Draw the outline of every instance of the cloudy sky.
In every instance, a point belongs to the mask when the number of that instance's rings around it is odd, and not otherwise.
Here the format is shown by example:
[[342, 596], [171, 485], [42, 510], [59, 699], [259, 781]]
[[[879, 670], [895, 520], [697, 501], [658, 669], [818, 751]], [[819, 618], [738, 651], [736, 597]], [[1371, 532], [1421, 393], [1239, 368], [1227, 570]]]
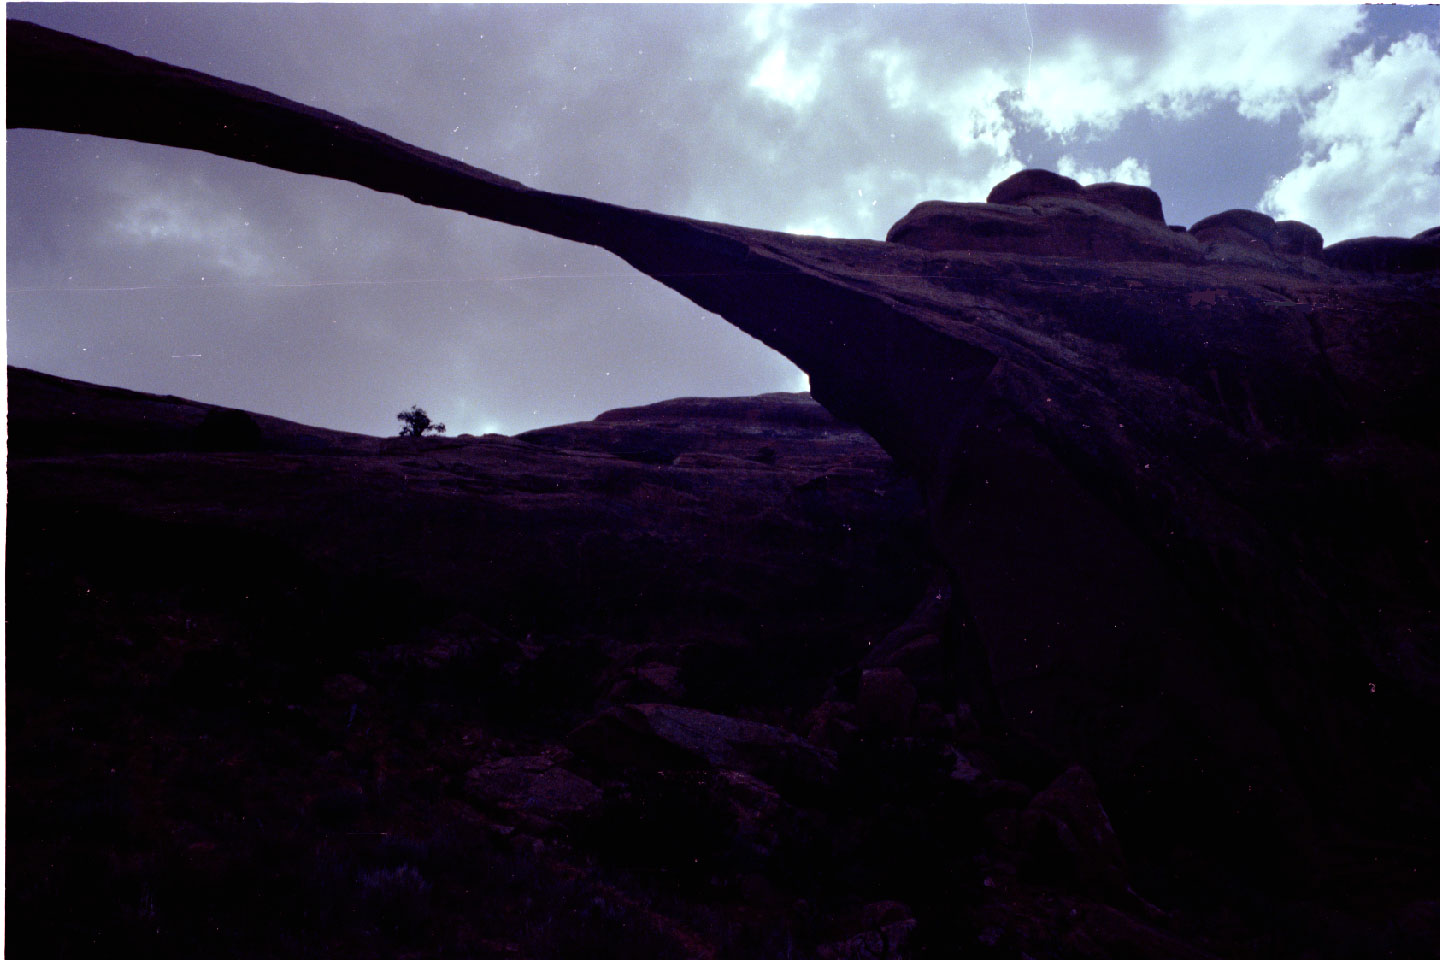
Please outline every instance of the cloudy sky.
[[[1363, 235], [1411, 235], [1440, 222], [1440, 16], [1435, 7], [675, 6], [7, 4], [7, 14], [272, 91], [537, 187], [675, 214], [780, 230], [877, 239], [919, 200], [981, 201], [994, 183], [1026, 165], [1053, 168], [1085, 181], [1115, 179], [1154, 186], [1175, 225], [1235, 206], [1313, 223], [1329, 242]], [[601, 251], [339, 184], [174, 149], [28, 130], [7, 136], [7, 346], [9, 363], [77, 378], [231, 405], [333, 428], [391, 435], [397, 411], [418, 403], [456, 432], [513, 432], [670, 397], [803, 389], [803, 376], [788, 361]]]

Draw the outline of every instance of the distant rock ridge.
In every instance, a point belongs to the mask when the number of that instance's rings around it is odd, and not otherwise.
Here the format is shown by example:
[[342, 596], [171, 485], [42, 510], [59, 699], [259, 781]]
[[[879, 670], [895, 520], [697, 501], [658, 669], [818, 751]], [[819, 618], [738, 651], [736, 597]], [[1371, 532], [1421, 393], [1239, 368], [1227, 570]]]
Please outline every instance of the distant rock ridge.
[[271, 94], [28, 25], [10, 22], [8, 123], [191, 148], [340, 180], [604, 248], [787, 356], [810, 375], [815, 400], [875, 438], [922, 488], [931, 541], [952, 587], [942, 627], [958, 695], [985, 725], [1084, 765], [1102, 788], [1117, 830], [1156, 856], [1245, 874], [1264, 862], [1300, 883], [1338, 856], [1434, 859], [1433, 806], [1440, 764], [1417, 763], [1406, 735], [1440, 723], [1440, 445], [1440, 277], [1435, 230], [1410, 238], [1366, 238], [1324, 247], [1312, 228], [1233, 210], [1175, 232], [1146, 188], [1079, 185], [1050, 173], [1027, 172], [997, 187], [988, 204], [923, 203], [893, 227], [887, 243], [805, 237], [657, 214], [534, 189]]
[[1191, 264], [1243, 260], [1272, 268], [1308, 268], [1313, 260], [1341, 270], [1378, 273], [1413, 273], [1440, 269], [1440, 228], [1432, 228], [1412, 238], [1369, 238], [1346, 240], [1326, 248], [1319, 230], [1299, 221], [1279, 221], [1256, 211], [1233, 209], [1203, 218], [1189, 228], [1165, 227], [1161, 198], [1149, 187], [1112, 183], [1083, 186], [1073, 179], [1043, 169], [1025, 169], [993, 187], [984, 204], [925, 201], [890, 228], [887, 241], [934, 251], [978, 251], [1050, 256], [1073, 256], [1101, 260], [1148, 260]]

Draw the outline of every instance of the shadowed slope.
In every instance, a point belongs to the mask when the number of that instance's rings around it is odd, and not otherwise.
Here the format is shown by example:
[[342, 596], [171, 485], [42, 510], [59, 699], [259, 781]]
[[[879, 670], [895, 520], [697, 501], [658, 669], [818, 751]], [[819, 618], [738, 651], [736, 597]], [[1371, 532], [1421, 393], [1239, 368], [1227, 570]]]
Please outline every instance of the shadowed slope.
[[[783, 353], [809, 373], [816, 400], [865, 429], [922, 482], [933, 536], [956, 584], [951, 640], [959, 646], [964, 694], [1009, 729], [1090, 766], [1113, 801], [1121, 834], [1141, 838], [1158, 857], [1264, 850], [1276, 841], [1307, 856], [1369, 858], [1360, 837], [1418, 857], [1437, 764], [1402, 749], [1403, 733], [1435, 721], [1440, 558], [1435, 557], [1440, 467], [1433, 410], [1440, 409], [1436, 273], [1346, 273], [1320, 259], [1185, 235], [1173, 255], [1152, 219], [1076, 196], [1028, 196], [1000, 205], [987, 243], [823, 240], [677, 218], [538, 191], [262, 91], [158, 63], [33, 26], [9, 23], [9, 123], [180, 146], [325, 176], [605, 248]], [[1143, 256], [1121, 242], [1074, 256], [1100, 229], [1147, 238]], [[1032, 219], [1067, 240], [1052, 247], [1035, 241]]]

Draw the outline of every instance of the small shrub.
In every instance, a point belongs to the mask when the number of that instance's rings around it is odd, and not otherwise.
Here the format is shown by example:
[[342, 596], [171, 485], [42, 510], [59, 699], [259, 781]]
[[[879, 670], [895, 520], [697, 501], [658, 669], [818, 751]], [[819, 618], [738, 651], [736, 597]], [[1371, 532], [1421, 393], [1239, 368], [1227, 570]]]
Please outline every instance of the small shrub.
[[417, 406], [413, 407], [396, 415], [403, 425], [399, 437], [420, 437], [429, 434], [443, 434], [446, 429], [445, 424], [433, 422], [424, 409]]

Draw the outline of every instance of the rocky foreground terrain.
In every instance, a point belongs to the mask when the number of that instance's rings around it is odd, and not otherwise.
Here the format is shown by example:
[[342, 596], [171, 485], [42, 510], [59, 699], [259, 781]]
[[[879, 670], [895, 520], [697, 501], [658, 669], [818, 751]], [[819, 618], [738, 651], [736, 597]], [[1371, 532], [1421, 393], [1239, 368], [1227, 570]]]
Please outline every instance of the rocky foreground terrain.
[[[926, 553], [916, 490], [872, 440], [801, 395], [674, 401], [517, 437], [376, 440], [13, 369], [9, 370], [9, 935], [60, 957], [132, 949], [171, 955], [745, 956], [848, 938], [890, 925], [908, 938], [915, 906], [882, 904], [955, 868], [981, 878], [968, 853], [980, 821], [949, 820], [947, 805], [979, 803], [981, 754], [956, 749], [976, 729], [952, 703], [871, 662], [909, 662], [919, 683], [940, 677], [939, 641], [922, 616], [936, 572]], [[1002, 782], [990, 807], [1015, 813], [1033, 790]]]
[[1139, 842], [1105, 812], [1106, 793], [1075, 759], [982, 721], [952, 693], [956, 665], [945, 641], [949, 589], [926, 539], [917, 488], [866, 434], [837, 422], [805, 395], [671, 401], [514, 437], [379, 440], [13, 369], [9, 370], [9, 940], [68, 957], [136, 950], [159, 956], [826, 957], [1417, 957], [1438, 931], [1432, 878], [1359, 863], [1327, 876], [1235, 879], [1192, 850], [1193, 868]]
[[815, 398], [677, 401], [513, 438], [403, 441], [350, 437], [15, 371], [11, 384], [10, 681], [12, 927], [73, 952], [138, 942], [160, 953], [590, 956], [1431, 957], [1440, 943], [1440, 750], [1440, 430], [1440, 230], [1327, 244], [1313, 227], [1240, 209], [1173, 226], [1153, 190], [1021, 171], [979, 203], [922, 202], [878, 241], [820, 239], [679, 218], [536, 190], [302, 104], [22, 23], [7, 26], [8, 123], [170, 145], [320, 175], [604, 248], [790, 357], [810, 375]]

